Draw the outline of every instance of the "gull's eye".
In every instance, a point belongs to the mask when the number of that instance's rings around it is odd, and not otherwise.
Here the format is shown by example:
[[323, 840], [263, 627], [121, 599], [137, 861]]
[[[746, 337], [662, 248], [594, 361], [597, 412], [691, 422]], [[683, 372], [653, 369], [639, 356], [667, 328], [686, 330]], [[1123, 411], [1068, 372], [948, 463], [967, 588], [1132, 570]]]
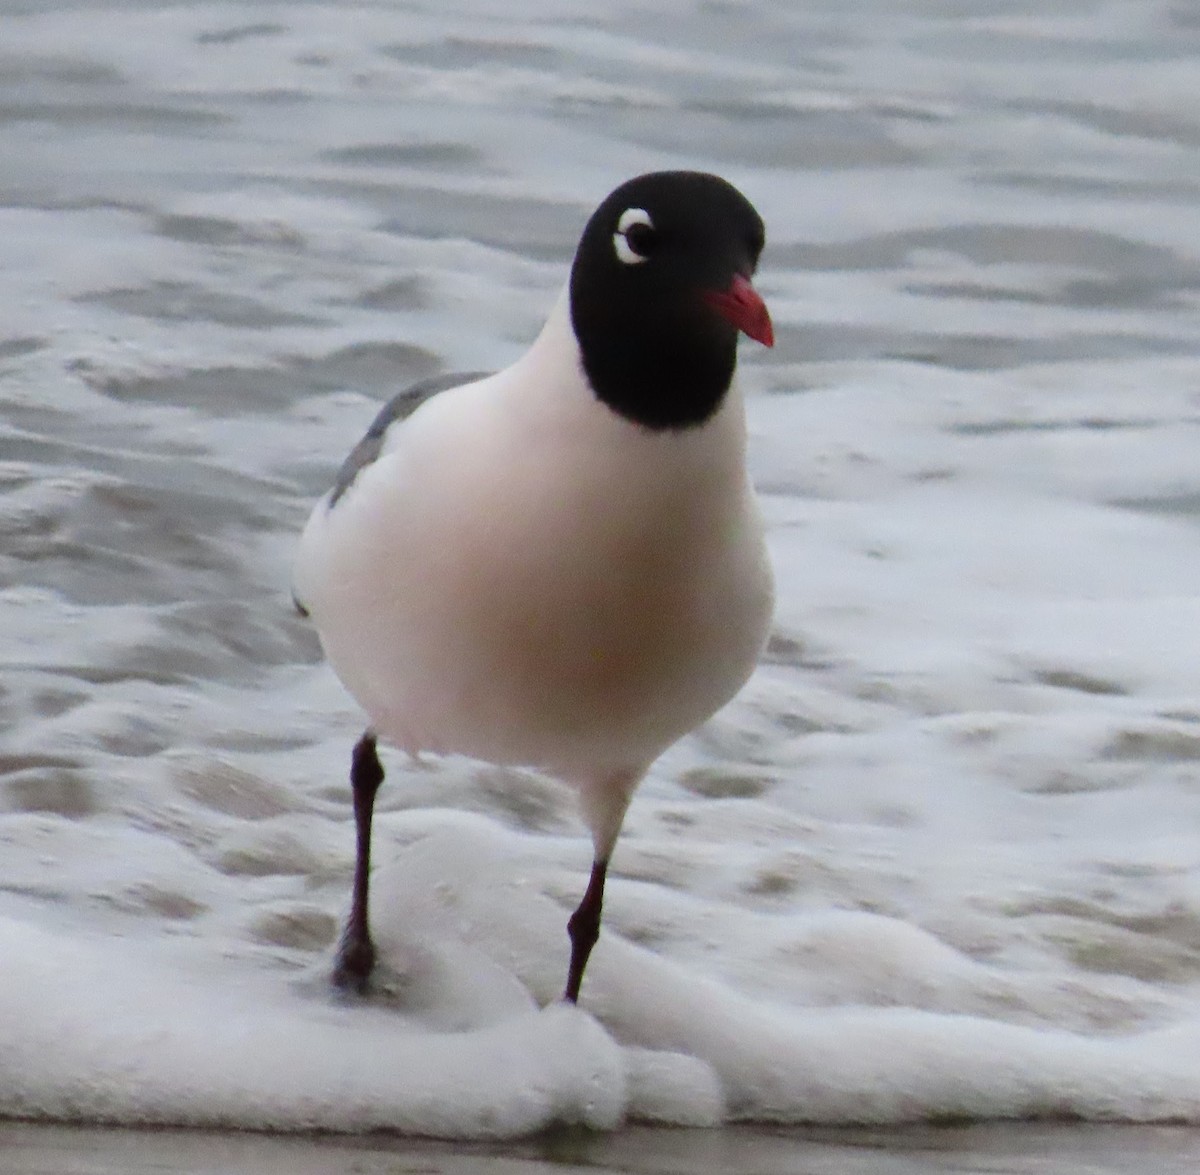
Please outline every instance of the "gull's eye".
[[619, 260], [624, 264], [633, 265], [646, 261], [654, 249], [657, 241], [657, 234], [650, 216], [643, 208], [628, 208], [621, 214], [613, 240], [614, 249]]

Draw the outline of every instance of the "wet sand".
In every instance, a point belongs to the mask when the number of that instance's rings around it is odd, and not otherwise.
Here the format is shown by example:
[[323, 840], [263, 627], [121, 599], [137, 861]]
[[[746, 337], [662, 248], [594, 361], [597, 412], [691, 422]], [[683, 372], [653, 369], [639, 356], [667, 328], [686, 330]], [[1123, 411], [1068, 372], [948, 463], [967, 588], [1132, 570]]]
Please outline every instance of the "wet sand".
[[641, 1175], [751, 1172], [755, 1175], [980, 1175], [1129, 1175], [1148, 1171], [1158, 1175], [1188, 1175], [1200, 1169], [1200, 1131], [1193, 1128], [1023, 1124], [984, 1125], [887, 1131], [730, 1128], [715, 1130], [629, 1129], [609, 1135], [580, 1132], [560, 1132], [509, 1144], [467, 1145], [388, 1137], [282, 1137], [197, 1131], [150, 1131], [10, 1123], [0, 1125], [0, 1175], [325, 1175], [518, 1175], [620, 1172]]

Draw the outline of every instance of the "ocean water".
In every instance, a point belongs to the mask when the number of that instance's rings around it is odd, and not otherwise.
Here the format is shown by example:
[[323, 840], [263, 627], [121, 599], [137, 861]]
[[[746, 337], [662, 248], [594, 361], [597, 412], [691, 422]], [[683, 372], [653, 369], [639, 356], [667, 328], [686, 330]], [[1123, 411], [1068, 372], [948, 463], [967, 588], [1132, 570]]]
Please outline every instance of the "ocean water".
[[[74, 1121], [349, 1131], [383, 1128], [456, 1138], [513, 1137], [557, 1123], [887, 1123], [1038, 1116], [1200, 1122], [1200, 260], [1195, 229], [1200, 180], [1199, 20], [1189, 4], [1139, 0], [741, 2], [69, 3], [4, 0], [0, 7], [0, 972], [0, 1114]], [[774, 352], [745, 348], [755, 477], [769, 518], [781, 600], [765, 662], [737, 701], [660, 760], [636, 797], [612, 866], [605, 925], [577, 1010], [557, 1004], [567, 961], [565, 922], [585, 884], [590, 848], [568, 790], [543, 777], [457, 760], [388, 758], [376, 832], [375, 919], [388, 980], [371, 1002], [335, 999], [325, 981], [353, 867], [347, 760], [362, 721], [288, 601], [290, 552], [308, 509], [388, 392], [434, 371], [493, 369], [521, 353], [554, 299], [589, 208], [628, 175], [676, 165], [724, 173], [757, 204], [769, 227], [760, 280], [780, 338]]]

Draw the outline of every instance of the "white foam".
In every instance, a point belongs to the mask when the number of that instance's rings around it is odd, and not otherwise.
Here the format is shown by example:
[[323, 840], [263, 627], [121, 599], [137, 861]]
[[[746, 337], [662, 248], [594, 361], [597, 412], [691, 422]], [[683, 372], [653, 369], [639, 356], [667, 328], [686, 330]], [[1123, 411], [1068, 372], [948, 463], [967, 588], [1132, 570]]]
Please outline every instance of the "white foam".
[[143, 1124], [162, 1123], [269, 1129], [397, 1130], [484, 1138], [529, 1132], [563, 1120], [601, 1128], [616, 1125], [623, 1109], [623, 1073], [617, 1049], [590, 1018], [570, 1007], [526, 1008], [497, 1025], [458, 1032], [399, 1031], [384, 1011], [332, 1007], [327, 1001], [298, 1002], [285, 987], [271, 993], [244, 975], [203, 964], [184, 974], [134, 943], [121, 953], [118, 970], [112, 944], [67, 943], [20, 924], [5, 921], [0, 931], [7, 959], [1, 1010], [5, 1080], [0, 1091], [0, 1112], [14, 1115]]

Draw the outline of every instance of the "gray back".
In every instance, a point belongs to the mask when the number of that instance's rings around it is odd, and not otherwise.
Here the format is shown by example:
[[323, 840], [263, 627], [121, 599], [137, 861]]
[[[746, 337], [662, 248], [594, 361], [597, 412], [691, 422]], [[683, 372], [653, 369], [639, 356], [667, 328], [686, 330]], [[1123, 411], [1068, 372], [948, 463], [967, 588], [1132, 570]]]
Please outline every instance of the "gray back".
[[386, 403], [374, 419], [363, 437], [350, 452], [337, 473], [330, 499], [330, 506], [334, 505], [354, 482], [361, 471], [377, 459], [381, 451], [387, 430], [394, 424], [405, 420], [424, 402], [440, 392], [485, 378], [488, 372], [442, 374], [422, 380], [399, 393]]

